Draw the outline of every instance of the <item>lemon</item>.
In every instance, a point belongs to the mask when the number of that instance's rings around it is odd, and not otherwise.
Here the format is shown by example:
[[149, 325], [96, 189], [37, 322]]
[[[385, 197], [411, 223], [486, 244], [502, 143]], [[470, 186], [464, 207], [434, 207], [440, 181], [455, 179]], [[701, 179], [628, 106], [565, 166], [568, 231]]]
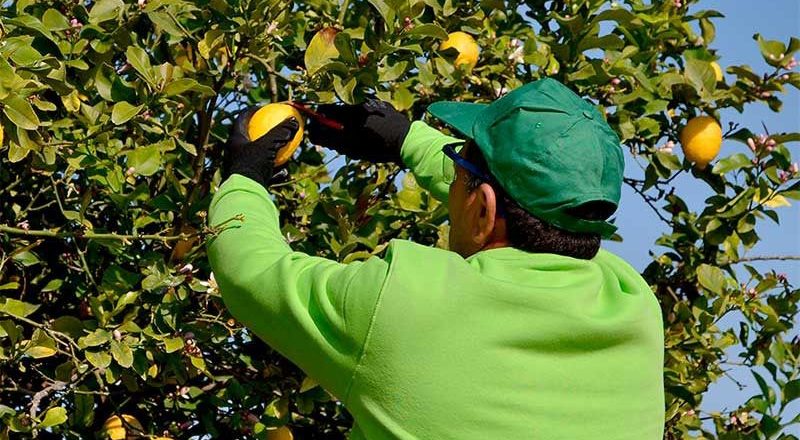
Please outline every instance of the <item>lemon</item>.
[[2, 125], [0, 125], [0, 147], [2, 147], [4, 135], [4, 130]]
[[[113, 440], [124, 440], [128, 438], [132, 438], [144, 431], [144, 430], [141, 424], [135, 417], [123, 413], [121, 418], [115, 415], [108, 418], [104, 423], [102, 431], [106, 438]], [[130, 436], [128, 435], [127, 428], [133, 428]], [[134, 429], [140, 431], [135, 433]], [[125, 422], [123, 424], [123, 418]]]
[[267, 431], [267, 440], [293, 440], [293, 435], [290, 429], [284, 426], [274, 430]]
[[248, 135], [251, 141], [257, 139], [288, 118], [293, 117], [298, 121], [299, 127], [293, 139], [278, 151], [275, 161], [275, 166], [280, 166], [289, 160], [302, 141], [304, 130], [304, 122], [302, 117], [298, 111], [293, 107], [287, 104], [279, 103], [272, 103], [262, 107], [252, 115], [248, 125]]
[[700, 116], [690, 119], [679, 135], [683, 151], [687, 159], [695, 163], [696, 167], [703, 170], [719, 153], [722, 141], [722, 131], [718, 122], [713, 118], [709, 116]]
[[440, 50], [444, 50], [452, 48], [456, 49], [459, 54], [453, 63], [457, 66], [465, 66], [466, 70], [469, 71], [477, 64], [479, 53], [479, 48], [473, 37], [466, 33], [459, 31], [448, 34], [448, 39], [441, 44]]
[[720, 66], [717, 62], [710, 62], [711, 66], [714, 71], [716, 81], [719, 82], [723, 80], [723, 74], [722, 70]]

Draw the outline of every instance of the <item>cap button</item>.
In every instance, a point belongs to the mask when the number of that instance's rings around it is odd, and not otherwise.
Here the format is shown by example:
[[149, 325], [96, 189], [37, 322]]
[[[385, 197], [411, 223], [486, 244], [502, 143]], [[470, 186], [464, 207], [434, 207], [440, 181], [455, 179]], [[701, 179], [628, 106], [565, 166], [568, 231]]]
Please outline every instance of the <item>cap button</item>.
[[583, 116], [584, 116], [589, 119], [592, 120], [594, 117], [589, 111], [585, 110], [583, 111], [582, 112]]

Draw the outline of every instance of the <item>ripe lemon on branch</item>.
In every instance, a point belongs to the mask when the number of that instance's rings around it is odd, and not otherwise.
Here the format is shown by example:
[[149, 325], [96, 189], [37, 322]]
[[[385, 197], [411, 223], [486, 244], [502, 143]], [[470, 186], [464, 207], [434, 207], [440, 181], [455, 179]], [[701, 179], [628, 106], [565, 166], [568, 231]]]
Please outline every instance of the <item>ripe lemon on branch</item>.
[[282, 426], [275, 430], [267, 430], [267, 440], [293, 440], [294, 438], [293, 434], [289, 428]]
[[722, 141], [722, 131], [718, 122], [713, 118], [709, 116], [700, 116], [690, 119], [680, 134], [680, 140], [683, 152], [688, 160], [695, 163], [695, 166], [699, 169], [705, 169], [707, 166], [719, 153]]
[[275, 161], [275, 166], [280, 166], [287, 162], [298, 147], [302, 140], [304, 132], [304, 120], [300, 113], [293, 107], [287, 104], [279, 103], [272, 103], [262, 107], [253, 114], [248, 124], [248, 134], [250, 141], [255, 140], [262, 136], [288, 118], [293, 117], [298, 121], [299, 127], [293, 139], [278, 151]]
[[[144, 432], [143, 426], [141, 424], [135, 417], [127, 414], [122, 414], [122, 418], [116, 415], [109, 417], [104, 423], [102, 431], [103, 437], [112, 440], [125, 440], [128, 438], [132, 438], [137, 437]], [[129, 434], [126, 428], [131, 428], [131, 432]]]
[[440, 50], [444, 50], [452, 48], [458, 50], [458, 55], [453, 64], [459, 66], [464, 65], [467, 71], [471, 71], [477, 63], [479, 52], [479, 48], [473, 37], [464, 32], [459, 31], [448, 34], [448, 39], [443, 42], [440, 46]]

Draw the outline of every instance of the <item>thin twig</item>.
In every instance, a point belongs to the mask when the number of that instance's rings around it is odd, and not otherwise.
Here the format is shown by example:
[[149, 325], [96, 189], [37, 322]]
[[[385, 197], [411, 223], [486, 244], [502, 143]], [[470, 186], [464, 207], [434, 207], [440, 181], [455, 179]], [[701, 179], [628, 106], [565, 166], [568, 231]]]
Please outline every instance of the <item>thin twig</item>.
[[731, 264], [753, 261], [773, 261], [780, 260], [778, 261], [793, 260], [800, 260], [800, 255], [763, 255], [761, 256], [743, 257], [731, 262]]
[[339, 13], [337, 18], [337, 22], [339, 25], [343, 25], [347, 9], [349, 4], [349, 0], [343, 0], [342, 6], [340, 8]]
[[336, 154], [336, 155], [321, 165], [311, 169], [311, 170], [300, 175], [295, 178], [288, 181], [274, 184], [270, 185], [270, 188], [282, 187], [301, 181], [311, 178], [317, 175], [321, 170], [326, 169], [328, 165], [340, 157], [340, 154]]
[[624, 181], [627, 185], [634, 189], [634, 191], [638, 193], [659, 218], [660, 219], [667, 224], [672, 227], [674, 227], [674, 223], [670, 220], [663, 216], [658, 208], [653, 203], [650, 196], [649, 196], [636, 185], [635, 181], [625, 178]]

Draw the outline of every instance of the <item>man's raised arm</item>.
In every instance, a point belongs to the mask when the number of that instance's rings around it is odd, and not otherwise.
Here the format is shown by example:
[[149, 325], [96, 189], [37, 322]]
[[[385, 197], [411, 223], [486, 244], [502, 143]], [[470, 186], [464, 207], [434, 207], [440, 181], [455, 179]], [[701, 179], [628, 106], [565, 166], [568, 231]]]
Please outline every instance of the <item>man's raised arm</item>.
[[[331, 392], [344, 400], [370, 324], [376, 302], [388, 270], [388, 263], [377, 258], [345, 265], [337, 262], [292, 251], [280, 232], [278, 211], [264, 186], [271, 176], [276, 151], [292, 137], [298, 124], [286, 121], [258, 140], [249, 142], [236, 127], [226, 148], [228, 178], [216, 192], [209, 211], [210, 225], [224, 224], [223, 229], [209, 245], [208, 256], [224, 301], [232, 314], [272, 347], [291, 360]], [[237, 125], [246, 125], [247, 114], [237, 120]], [[243, 221], [233, 220], [238, 216], [243, 217]]]
[[447, 201], [449, 186], [454, 174], [453, 162], [442, 151], [443, 145], [463, 143], [462, 140], [445, 135], [421, 121], [411, 123], [406, 116], [396, 110], [387, 102], [376, 100], [369, 100], [362, 104], [354, 105], [321, 105], [318, 112], [341, 123], [344, 128], [339, 130], [318, 123], [312, 118], [309, 128], [310, 139], [313, 143], [333, 149], [352, 158], [377, 163], [391, 162], [408, 167], [415, 176], [420, 186], [430, 191], [434, 197], [442, 201]]

